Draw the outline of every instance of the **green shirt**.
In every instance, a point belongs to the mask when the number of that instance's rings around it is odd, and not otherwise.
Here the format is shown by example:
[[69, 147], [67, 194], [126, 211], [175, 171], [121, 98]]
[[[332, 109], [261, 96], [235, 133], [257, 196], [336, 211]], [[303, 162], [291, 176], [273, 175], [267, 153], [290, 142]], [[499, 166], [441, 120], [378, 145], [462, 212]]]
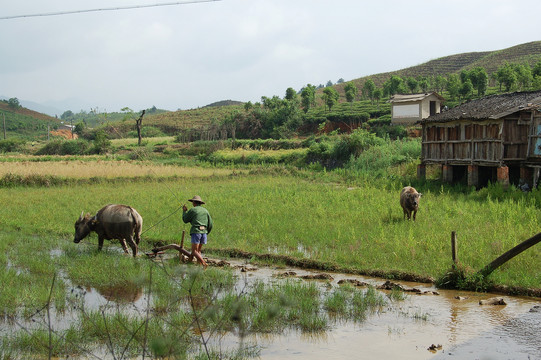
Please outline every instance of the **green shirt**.
[[210, 233], [212, 229], [213, 224], [212, 219], [207, 209], [199, 205], [192, 208], [185, 212], [183, 212], [182, 219], [184, 223], [189, 223], [192, 225], [190, 230], [190, 234], [197, 233]]

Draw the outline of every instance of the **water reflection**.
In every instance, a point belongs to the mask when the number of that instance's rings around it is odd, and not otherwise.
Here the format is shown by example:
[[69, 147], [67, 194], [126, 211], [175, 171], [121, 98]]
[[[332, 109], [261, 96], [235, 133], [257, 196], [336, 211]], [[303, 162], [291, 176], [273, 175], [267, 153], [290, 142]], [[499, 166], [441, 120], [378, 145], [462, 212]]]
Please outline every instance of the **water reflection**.
[[140, 299], [143, 293], [143, 289], [131, 283], [126, 283], [121, 285], [109, 286], [97, 287], [96, 289], [99, 294], [108, 301], [111, 301], [119, 303], [133, 303]]
[[[531, 314], [529, 310], [539, 303], [539, 299], [534, 298], [505, 296], [506, 306], [479, 305], [479, 301], [496, 296], [495, 294], [477, 293], [436, 289], [432, 285], [407, 282], [398, 282], [405, 287], [414, 287], [429, 293], [436, 290], [440, 295], [419, 295], [408, 293], [404, 301], [393, 301], [385, 310], [371, 315], [363, 323], [348, 321], [335, 321], [331, 318], [331, 330], [322, 335], [313, 336], [299, 331], [289, 331], [279, 334], [254, 335], [248, 340], [262, 346], [261, 357], [267, 359], [296, 358], [324, 359], [329, 358], [384, 358], [417, 359], [447, 358], [452, 355], [457, 359], [469, 358], [476, 359], [541, 359], [541, 343], [537, 341], [538, 330], [541, 326], [541, 312]], [[302, 269], [290, 268], [276, 269], [263, 267], [243, 279], [249, 283], [257, 281], [274, 282], [277, 274], [293, 272], [298, 279], [313, 273]], [[383, 284], [385, 280], [352, 275], [331, 273], [334, 280], [330, 281], [330, 287], [322, 285], [322, 291], [331, 291], [342, 280], [354, 280], [376, 286]], [[428, 350], [434, 343], [436, 350]]]

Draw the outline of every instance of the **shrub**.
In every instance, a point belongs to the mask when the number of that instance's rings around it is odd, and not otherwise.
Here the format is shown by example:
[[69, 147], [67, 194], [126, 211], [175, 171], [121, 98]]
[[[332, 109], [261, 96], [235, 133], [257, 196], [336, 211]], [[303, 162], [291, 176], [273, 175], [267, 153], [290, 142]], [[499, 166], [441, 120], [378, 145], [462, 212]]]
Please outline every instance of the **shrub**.
[[[141, 134], [143, 138], [162, 137], [167, 135], [162, 131], [158, 128], [153, 126], [143, 126], [141, 130]], [[138, 138], [137, 131], [133, 130], [135, 131], [132, 131], [128, 132], [127, 136], [131, 138]]]
[[21, 151], [26, 143], [24, 140], [18, 139], [3, 139], [5, 140], [0, 140], [0, 152], [16, 152]]
[[97, 154], [103, 154], [108, 152], [111, 148], [111, 142], [108, 138], [107, 135], [104, 130], [100, 130], [96, 132], [94, 141], [94, 145], [90, 150], [92, 153]]
[[90, 147], [89, 142], [84, 140], [69, 140], [57, 139], [49, 142], [44, 146], [36, 152], [36, 155], [82, 155], [87, 153]]
[[381, 139], [381, 143], [371, 147], [362, 152], [357, 158], [352, 158], [347, 165], [348, 168], [357, 170], [363, 172], [369, 172], [376, 176], [387, 176], [390, 167], [416, 160], [420, 157], [421, 149], [420, 139], [395, 140], [395, 141]]

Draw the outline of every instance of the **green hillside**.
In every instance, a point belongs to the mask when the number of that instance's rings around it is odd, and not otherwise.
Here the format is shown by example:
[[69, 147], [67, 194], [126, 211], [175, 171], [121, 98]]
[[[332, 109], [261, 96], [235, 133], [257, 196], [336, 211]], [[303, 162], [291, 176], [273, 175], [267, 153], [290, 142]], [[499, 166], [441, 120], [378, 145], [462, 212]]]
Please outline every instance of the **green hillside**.
[[[463, 53], [447, 56], [432, 60], [422, 64], [390, 72], [375, 74], [351, 80], [360, 90], [367, 79], [372, 79], [377, 86], [381, 87], [385, 81], [389, 79], [391, 75], [401, 76], [401, 78], [422, 76], [427, 77], [440, 75], [457, 74], [463, 70], [467, 70], [479, 66], [485, 68], [489, 75], [494, 72], [506, 62], [511, 63], [526, 63], [533, 67], [537, 61], [541, 60], [541, 41], [527, 43], [518, 45], [506, 49], [493, 51]], [[345, 83], [336, 85], [337, 90], [343, 94]]]
[[9, 105], [7, 101], [0, 101], [0, 123], [2, 130], [2, 140], [3, 138], [4, 130], [3, 125], [5, 120], [5, 127], [6, 137], [10, 137], [15, 136], [30, 139], [40, 139], [47, 138], [47, 131], [48, 127], [52, 130], [56, 129], [61, 125], [61, 121], [59, 119], [19, 106], [14, 107]]

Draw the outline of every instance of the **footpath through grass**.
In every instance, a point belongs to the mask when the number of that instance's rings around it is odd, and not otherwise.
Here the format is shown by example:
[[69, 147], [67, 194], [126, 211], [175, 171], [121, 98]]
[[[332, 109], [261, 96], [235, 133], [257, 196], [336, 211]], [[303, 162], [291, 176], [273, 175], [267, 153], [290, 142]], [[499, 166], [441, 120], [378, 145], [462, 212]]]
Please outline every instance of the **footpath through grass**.
[[[214, 219], [215, 227], [206, 250], [236, 249], [252, 253], [285, 255], [298, 259], [307, 259], [342, 268], [363, 271], [403, 272], [436, 278], [441, 277], [451, 266], [450, 233], [456, 230], [458, 237], [458, 257], [461, 265], [477, 271], [503, 253], [538, 232], [540, 228], [537, 192], [494, 198], [485, 192], [462, 193], [418, 188], [423, 194], [416, 222], [404, 221], [399, 202], [400, 185], [366, 183], [353, 187], [307, 180], [292, 176], [251, 175], [243, 176], [192, 178], [177, 180], [150, 180], [137, 182], [88, 184], [51, 187], [17, 187], [0, 189], [0, 227], [2, 232], [17, 233], [30, 249], [41, 249], [40, 235], [57, 236], [72, 243], [74, 222], [82, 211], [93, 213], [108, 203], [123, 203], [135, 207], [144, 218], [142, 251], [149, 251], [155, 242], [179, 243], [182, 229], [189, 230], [181, 221], [179, 207], [195, 194], [201, 195]], [[492, 274], [491, 279], [498, 284], [531, 288], [541, 288], [540, 249], [537, 245], [507, 263]], [[78, 246], [97, 247], [97, 237], [93, 235]], [[106, 241], [106, 246], [119, 246]]]

